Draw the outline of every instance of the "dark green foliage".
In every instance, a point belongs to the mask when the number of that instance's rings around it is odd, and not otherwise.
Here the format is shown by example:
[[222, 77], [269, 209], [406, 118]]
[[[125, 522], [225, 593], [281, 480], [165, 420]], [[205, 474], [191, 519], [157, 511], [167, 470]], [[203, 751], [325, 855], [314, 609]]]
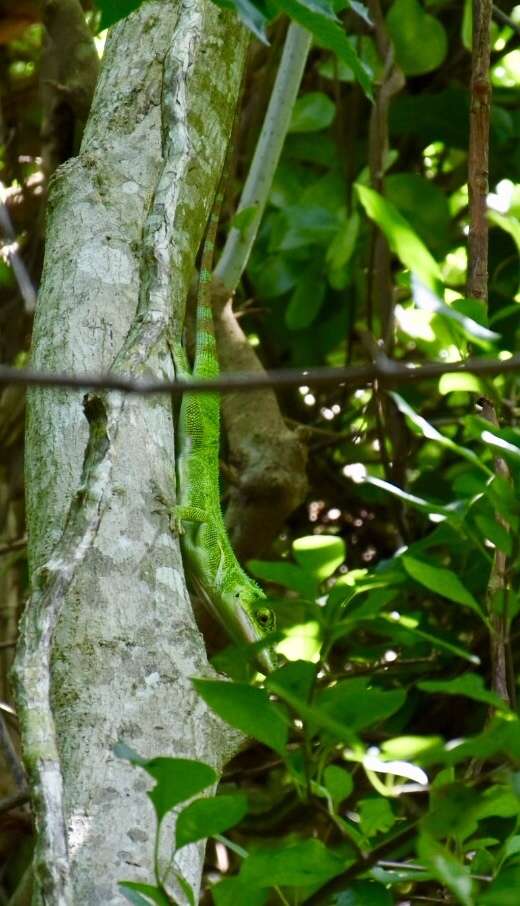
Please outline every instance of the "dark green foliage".
[[[285, 414], [308, 429], [312, 487], [307, 509], [297, 512], [267, 558], [251, 560], [249, 570], [268, 587], [281, 638], [277, 650], [287, 660], [268, 677], [248, 686], [245, 648], [219, 654], [214, 663], [235, 681], [194, 680], [196, 689], [218, 715], [257, 743], [239, 756], [224, 777], [221, 795], [187, 804], [177, 823], [177, 847], [211, 834], [225, 847], [231, 866], [217, 873], [212, 845], [208, 857], [211, 876], [201, 902], [225, 906], [283, 903], [334, 906], [388, 906], [421, 898], [473, 906], [507, 906], [517, 902], [520, 879], [520, 727], [515, 696], [518, 666], [520, 438], [517, 380], [509, 374], [491, 379], [460, 373], [382, 391], [380, 387], [302, 388], [284, 395]], [[382, 346], [400, 363], [450, 362], [470, 356], [504, 359], [519, 349], [520, 158], [518, 154], [520, 67], [512, 28], [492, 27], [494, 98], [491, 126], [489, 303], [466, 293], [469, 3], [398, 0], [382, 5], [387, 27], [407, 82], [390, 103], [388, 143], [377, 188], [369, 170], [371, 146], [368, 66], [377, 82], [385, 77], [372, 29], [352, 5], [279, 0], [268, 4], [235, 4], [234, 8], [258, 35], [281, 9], [313, 30], [315, 43], [260, 231], [238, 300], [256, 301], [241, 322], [270, 367], [363, 364]], [[503, 615], [512, 644], [507, 646], [509, 701], [500, 696], [490, 651], [497, 617]], [[371, 286], [377, 231], [388, 243], [389, 312]], [[490, 582], [496, 552], [506, 555], [507, 588], [496, 590]], [[500, 425], [485, 419], [477, 401], [483, 396], [495, 405]], [[246, 230], [253, 212], [243, 211], [232, 224]], [[496, 457], [507, 461], [510, 478], [497, 468]]]

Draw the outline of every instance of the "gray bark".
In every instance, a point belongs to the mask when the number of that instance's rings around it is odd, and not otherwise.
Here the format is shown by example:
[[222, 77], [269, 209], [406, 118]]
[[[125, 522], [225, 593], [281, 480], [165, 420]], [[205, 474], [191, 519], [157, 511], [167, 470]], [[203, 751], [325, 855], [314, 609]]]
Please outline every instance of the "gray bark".
[[[177, 543], [155, 498], [157, 487], [172, 497], [174, 490], [172, 417], [168, 400], [91, 393], [85, 409], [81, 392], [33, 391], [30, 397], [27, 438], [27, 469], [29, 545], [33, 592], [25, 614], [16, 670], [17, 699], [39, 833], [36, 857], [37, 901], [49, 904], [119, 904], [125, 902], [117, 888], [118, 879], [152, 881], [153, 812], [146, 793], [146, 774], [113, 757], [111, 748], [119, 738], [147, 757], [158, 754], [200, 758], [220, 769], [236, 746], [236, 736], [213, 717], [191, 689], [190, 676], [209, 673], [202, 639], [193, 620]], [[173, 377], [165, 336], [169, 323], [178, 331], [195, 259], [224, 157], [245, 58], [246, 36], [234, 18], [204, 0], [152, 0], [112, 30], [79, 156], [58, 170], [50, 189], [46, 259], [34, 333], [32, 365], [39, 369]], [[202, 846], [183, 849], [178, 865], [197, 891], [200, 878]]]

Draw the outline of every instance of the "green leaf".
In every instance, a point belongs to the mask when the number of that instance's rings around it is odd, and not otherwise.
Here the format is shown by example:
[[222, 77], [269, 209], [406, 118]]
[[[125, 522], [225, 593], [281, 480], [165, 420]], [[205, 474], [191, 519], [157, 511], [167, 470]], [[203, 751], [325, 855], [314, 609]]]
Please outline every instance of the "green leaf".
[[444, 28], [438, 20], [425, 12], [418, 0], [395, 0], [388, 14], [386, 22], [395, 50], [397, 61], [406, 75], [416, 75], [429, 72], [441, 65], [446, 55], [447, 49], [447, 36]]
[[417, 434], [419, 434], [430, 440], [434, 441], [445, 447], [473, 464], [480, 470], [485, 472], [488, 477], [492, 475], [491, 471], [482, 463], [480, 458], [471, 450], [457, 444], [437, 430], [425, 419], [413, 410], [411, 406], [397, 393], [391, 390], [390, 394], [397, 406], [399, 410], [409, 421]]
[[285, 702], [312, 728], [318, 728], [338, 740], [357, 745], [358, 740], [351, 728], [347, 723], [330, 716], [318, 707], [308, 705], [305, 701], [281, 684], [277, 683], [272, 674], [269, 678], [269, 687], [281, 700]]
[[196, 800], [183, 809], [178, 817], [176, 827], [176, 848], [179, 849], [188, 844], [223, 832], [238, 823], [247, 812], [247, 798], [242, 794], [225, 794], [210, 798], [203, 798]]
[[263, 44], [269, 44], [266, 34], [265, 29], [268, 20], [266, 16], [256, 3], [249, 0], [214, 0], [215, 4], [224, 10], [233, 9], [238, 17], [244, 24]]
[[295, 264], [283, 255], [268, 255], [267, 257], [263, 256], [261, 262], [253, 260], [249, 272], [258, 295], [265, 299], [275, 298], [284, 294], [296, 285], [299, 275], [296, 270]]
[[381, 745], [381, 750], [384, 756], [394, 760], [412, 760], [420, 764], [429, 760], [429, 756], [434, 753], [438, 753], [443, 744], [443, 739], [439, 736], [403, 736], [385, 740]]
[[434, 248], [441, 253], [445, 252], [447, 248], [451, 218], [449, 204], [446, 194], [432, 181], [416, 173], [406, 172], [388, 174], [385, 179], [385, 198], [396, 206], [428, 248]]
[[261, 887], [286, 886], [306, 886], [323, 883], [341, 872], [345, 867], [345, 860], [335, 854], [317, 839], [311, 839], [284, 846], [281, 840], [275, 847], [267, 847], [250, 854], [242, 865], [240, 877], [245, 883]]
[[370, 476], [366, 476], [363, 482], [379, 488], [397, 497], [418, 510], [429, 514], [433, 514], [438, 517], [447, 518], [453, 518], [454, 514], [453, 510], [443, 505], [435, 503], [411, 494], [396, 486], [382, 479]]
[[[334, 906], [393, 906], [394, 900], [391, 893], [383, 884], [376, 881], [363, 880], [352, 882], [347, 889], [338, 894], [334, 902]], [[417, 872], [414, 872], [414, 881], [417, 877]]]
[[477, 701], [483, 702], [496, 708], [508, 710], [507, 706], [503, 700], [495, 693], [485, 688], [482, 677], [477, 674], [467, 673], [449, 680], [429, 680], [420, 682], [417, 684], [419, 688], [425, 691], [435, 693], [442, 693], [450, 695], [461, 695]]
[[499, 435], [497, 431], [492, 431], [485, 429], [487, 430], [482, 431], [481, 440], [487, 445], [499, 451], [507, 458], [508, 456], [513, 460], [517, 462], [520, 461], [520, 448]]
[[247, 563], [248, 570], [257, 578], [286, 587], [299, 593], [302, 597], [312, 599], [318, 594], [318, 583], [315, 578], [293, 563], [285, 561], [266, 561], [252, 560]]
[[348, 267], [355, 250], [359, 233], [360, 223], [360, 218], [356, 209], [351, 216], [342, 223], [338, 231], [332, 240], [326, 253], [326, 261], [329, 269], [328, 274], [328, 278], [331, 285], [335, 289], [339, 284], [343, 284], [344, 279], [348, 272]]
[[156, 785], [148, 794], [154, 806], [159, 823], [167, 813], [180, 803], [192, 797], [216, 782], [217, 774], [213, 768], [202, 762], [190, 759], [166, 757], [156, 757], [148, 760], [144, 759], [123, 743], [118, 743], [114, 748], [114, 753], [118, 756], [140, 766], [156, 781]]
[[520, 887], [520, 865], [512, 865], [501, 870], [495, 879], [478, 898], [478, 906], [517, 906], [518, 902], [518, 894]]
[[439, 381], [438, 389], [441, 395], [446, 395], [452, 392], [457, 392], [461, 391], [473, 393], [477, 393], [481, 396], [485, 394], [484, 385], [477, 375], [463, 373], [450, 373], [442, 375]]
[[255, 204], [237, 211], [231, 221], [231, 226], [243, 234], [251, 225], [254, 221], [257, 215], [258, 208]]
[[285, 322], [290, 331], [302, 330], [308, 327], [314, 322], [322, 307], [325, 298], [326, 284], [320, 263], [311, 262], [309, 266], [305, 269], [292, 294], [285, 313]]
[[143, 0], [95, 0], [96, 6], [101, 12], [101, 16], [99, 26], [99, 30], [104, 30], [127, 16], [142, 4]]
[[505, 527], [493, 518], [483, 515], [475, 515], [474, 520], [480, 533], [484, 539], [488, 540], [509, 557], [512, 552], [512, 539], [511, 535]]
[[493, 342], [500, 339], [500, 335], [492, 331], [459, 309], [457, 302], [463, 303], [470, 300], [455, 300], [451, 305], [447, 305], [430, 287], [424, 286], [413, 274], [412, 285], [414, 302], [420, 310], [434, 313], [455, 322], [463, 333], [466, 339], [487, 347]]
[[342, 538], [334, 535], [316, 535], [299, 537], [293, 541], [292, 548], [294, 558], [304, 570], [317, 578], [320, 582], [330, 577], [345, 560], [345, 543]]
[[480, 664], [480, 659], [475, 655], [461, 647], [435, 634], [418, 627], [417, 621], [412, 621], [407, 617], [401, 614], [397, 617], [392, 614], [382, 614], [381, 619], [391, 623], [397, 623], [401, 628], [420, 639], [430, 642], [433, 647], [448, 651], [455, 655], [476, 665]]
[[289, 127], [289, 133], [297, 133], [316, 132], [328, 128], [331, 124], [335, 116], [336, 110], [335, 105], [325, 93], [321, 92], [309, 92], [299, 97], [295, 102]]
[[158, 905], [156, 906], [171, 906], [171, 902], [165, 893], [160, 888], [147, 884], [128, 881], [118, 882], [118, 887], [125, 899], [136, 906], [150, 906], [150, 902]]
[[474, 790], [460, 782], [451, 782], [443, 785], [436, 784], [431, 796], [430, 810], [423, 818], [422, 824], [423, 830], [436, 839], [453, 838], [460, 846], [466, 838], [474, 834], [478, 826], [478, 816], [479, 794]]
[[397, 711], [404, 704], [406, 697], [406, 691], [402, 689], [387, 691], [371, 687], [369, 678], [359, 678], [342, 680], [321, 692], [316, 699], [316, 709], [347, 725], [354, 732], [378, 723]]
[[247, 906], [265, 906], [269, 894], [267, 888], [260, 888], [253, 884], [248, 884], [239, 876], [235, 876], [226, 878], [215, 886], [211, 888], [212, 896], [216, 906], [239, 906], [239, 904], [247, 904]]
[[197, 906], [195, 896], [193, 889], [191, 885], [181, 873], [180, 871], [174, 869], [175, 878], [176, 878], [187, 899], [190, 906]]
[[480, 606], [471, 593], [462, 583], [456, 574], [450, 570], [427, 563], [406, 554], [402, 556], [401, 561], [408, 575], [417, 582], [436, 594], [455, 602], [469, 607], [483, 619], [484, 616]]
[[357, 807], [359, 811], [361, 827], [362, 832], [368, 837], [386, 832], [392, 828], [396, 820], [391, 806], [387, 798], [379, 796], [360, 800]]
[[372, 98], [372, 84], [371, 75], [364, 64], [359, 58], [340, 25], [326, 16], [317, 13], [298, 0], [276, 0], [276, 5], [312, 34], [321, 45], [332, 51], [351, 68], [357, 80], [368, 97]]
[[265, 683], [267, 688], [271, 688], [273, 683], [280, 689], [288, 691], [297, 696], [304, 701], [307, 701], [316, 679], [316, 666], [308, 661], [301, 660], [297, 660], [288, 663], [274, 671], [267, 677]]
[[336, 765], [332, 764], [326, 767], [323, 774], [323, 782], [330, 796], [336, 811], [338, 810], [341, 803], [351, 795], [354, 787], [354, 783], [351, 774], [344, 769]]
[[[270, 238], [270, 250], [283, 251], [290, 251], [310, 245], [328, 245], [337, 227], [337, 217], [331, 210], [318, 204], [311, 204], [307, 205], [298, 204], [287, 207], [276, 214]], [[317, 258], [313, 263], [315, 269], [318, 269], [319, 261]], [[301, 278], [301, 261], [299, 267], [298, 279]]]
[[439, 266], [429, 251], [407, 221], [395, 206], [374, 190], [360, 184], [356, 182], [356, 188], [361, 202], [368, 216], [375, 221], [385, 235], [391, 248], [398, 257], [403, 265], [408, 268], [419, 277], [424, 284], [436, 292], [441, 281], [441, 274]]
[[[469, 871], [457, 858], [431, 836], [426, 834], [420, 834], [418, 845], [418, 857], [431, 871], [434, 877], [450, 891], [463, 906], [474, 906], [473, 892], [473, 885]], [[498, 906], [495, 900], [493, 906]]]
[[287, 723], [278, 708], [270, 702], [267, 693], [262, 689], [239, 683], [232, 683], [201, 679], [193, 679], [194, 687], [208, 705], [225, 721], [248, 736], [253, 737], [283, 755], [287, 741], [288, 731]]

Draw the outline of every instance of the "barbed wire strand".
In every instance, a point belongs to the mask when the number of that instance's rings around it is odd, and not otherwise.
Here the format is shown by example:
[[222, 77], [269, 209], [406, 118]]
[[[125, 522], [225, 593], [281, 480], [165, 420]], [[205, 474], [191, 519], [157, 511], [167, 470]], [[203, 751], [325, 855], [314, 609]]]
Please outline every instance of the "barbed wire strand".
[[430, 362], [420, 365], [399, 362], [381, 354], [371, 363], [335, 368], [325, 367], [271, 370], [259, 373], [234, 372], [221, 375], [217, 378], [165, 381], [154, 379], [137, 380], [113, 373], [101, 374], [71, 374], [55, 372], [46, 372], [0, 365], [0, 386], [13, 385], [68, 390], [109, 390], [141, 395], [166, 394], [177, 396], [189, 389], [190, 393], [215, 392], [246, 392], [268, 387], [325, 387], [341, 384], [356, 387], [366, 386], [377, 379], [385, 388], [439, 378], [445, 374], [468, 373], [484, 377], [490, 377], [520, 371], [520, 353], [505, 359], [468, 359], [456, 362]]

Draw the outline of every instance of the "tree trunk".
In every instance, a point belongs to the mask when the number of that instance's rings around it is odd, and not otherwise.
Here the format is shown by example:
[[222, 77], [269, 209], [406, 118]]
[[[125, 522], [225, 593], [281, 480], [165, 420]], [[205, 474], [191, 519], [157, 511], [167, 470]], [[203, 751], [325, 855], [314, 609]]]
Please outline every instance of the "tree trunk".
[[[209, 673], [204, 644], [193, 620], [177, 543], [155, 498], [157, 489], [170, 496], [174, 494], [174, 451], [170, 400], [164, 397], [128, 397], [114, 393], [89, 394], [85, 405], [80, 392], [34, 391], [30, 397], [27, 439], [29, 549], [33, 592], [24, 617], [16, 674], [21, 725], [39, 832], [36, 858], [37, 902], [99, 906], [125, 902], [117, 889], [117, 880], [152, 880], [153, 813], [144, 773], [113, 757], [112, 746], [121, 739], [144, 756], [163, 754], [200, 758], [220, 768], [236, 745], [236, 736], [213, 717], [191, 689], [190, 676]], [[245, 58], [246, 34], [233, 16], [202, 0], [151, 0], [111, 31], [80, 154], [58, 170], [50, 186], [46, 261], [34, 332], [33, 367], [74, 373], [114, 371], [134, 376], [173, 377], [165, 339], [168, 324], [179, 330], [195, 258], [224, 159]], [[178, 865], [197, 891], [203, 855], [202, 846], [183, 849]], [[49, 696], [53, 709], [45, 720]]]

